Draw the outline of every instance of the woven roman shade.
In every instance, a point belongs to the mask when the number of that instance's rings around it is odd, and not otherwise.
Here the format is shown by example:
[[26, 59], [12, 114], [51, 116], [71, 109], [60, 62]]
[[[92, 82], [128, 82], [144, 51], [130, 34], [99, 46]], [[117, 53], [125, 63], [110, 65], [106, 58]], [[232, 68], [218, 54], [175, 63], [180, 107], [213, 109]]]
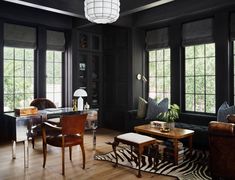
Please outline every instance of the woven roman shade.
[[213, 19], [211, 18], [207, 18], [209, 19], [205, 19], [187, 23], [183, 24], [182, 35], [182, 44], [183, 46], [194, 45], [199, 44], [210, 43], [214, 42], [213, 29]]
[[5, 23], [4, 26], [4, 46], [12, 47], [27, 48], [31, 48], [36, 49], [36, 28], [35, 28], [19, 25]]
[[168, 29], [169, 28], [160, 28], [162, 29], [151, 30], [153, 31], [148, 31], [146, 34], [146, 49], [148, 50], [164, 48], [169, 47]]
[[65, 37], [63, 32], [59, 32], [55, 31], [47, 30], [47, 50], [65, 51]]

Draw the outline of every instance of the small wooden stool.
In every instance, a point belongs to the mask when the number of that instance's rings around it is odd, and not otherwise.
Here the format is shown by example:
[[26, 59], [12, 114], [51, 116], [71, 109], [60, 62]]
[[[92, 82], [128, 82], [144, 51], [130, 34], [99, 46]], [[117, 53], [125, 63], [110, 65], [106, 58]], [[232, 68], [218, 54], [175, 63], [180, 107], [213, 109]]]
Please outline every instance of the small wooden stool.
[[144, 147], [149, 147], [147, 146], [153, 145], [156, 143], [156, 139], [153, 138], [148, 136], [142, 135], [135, 133], [126, 133], [124, 134], [118, 135], [118, 136], [114, 138], [114, 141], [112, 145], [114, 153], [115, 153], [116, 161], [115, 167], [119, 166], [118, 165], [118, 159], [116, 151], [116, 147], [118, 146], [119, 142], [126, 144], [131, 146], [131, 152], [133, 146], [138, 150], [137, 155], [138, 153], [138, 162], [139, 166], [138, 173], [137, 177], [141, 177], [140, 167], [141, 165], [141, 157], [144, 150]]

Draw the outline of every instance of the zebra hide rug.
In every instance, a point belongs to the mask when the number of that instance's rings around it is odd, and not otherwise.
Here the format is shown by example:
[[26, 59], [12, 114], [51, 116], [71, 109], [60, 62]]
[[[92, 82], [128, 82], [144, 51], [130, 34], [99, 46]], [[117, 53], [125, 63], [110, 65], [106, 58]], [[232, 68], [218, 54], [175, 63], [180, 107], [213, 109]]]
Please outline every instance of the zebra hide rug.
[[[171, 162], [165, 161], [161, 161], [159, 160], [158, 166], [154, 168], [154, 160], [145, 155], [142, 156], [141, 169], [142, 171], [159, 174], [164, 175], [173, 176], [179, 179], [180, 180], [210, 180], [211, 178], [209, 174], [210, 174], [208, 168], [208, 152], [204, 151], [197, 150], [193, 150], [193, 153], [191, 158], [187, 158], [182, 162], [177, 165], [175, 165]], [[122, 148], [117, 150], [118, 158], [118, 164], [123, 166], [130, 167], [136, 169], [138, 169], [137, 158], [137, 154], [133, 153], [134, 158], [131, 162], [131, 152], [129, 148]], [[94, 159], [96, 160], [107, 161], [114, 163], [115, 163], [115, 155], [113, 151], [108, 153], [100, 155], [95, 155]], [[186, 157], [188, 157], [187, 155], [188, 151], [186, 151]]]

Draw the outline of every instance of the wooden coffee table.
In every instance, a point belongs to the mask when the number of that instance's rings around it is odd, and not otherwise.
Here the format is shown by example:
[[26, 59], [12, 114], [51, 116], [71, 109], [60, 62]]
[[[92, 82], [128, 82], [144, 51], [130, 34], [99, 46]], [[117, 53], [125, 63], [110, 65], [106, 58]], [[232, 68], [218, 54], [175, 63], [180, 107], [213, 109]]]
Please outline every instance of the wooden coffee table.
[[192, 137], [195, 131], [186, 129], [179, 128], [175, 128], [168, 132], [161, 132], [160, 129], [155, 128], [157, 127], [151, 127], [150, 124], [146, 124], [148, 125], [142, 125], [134, 127], [134, 131], [138, 133], [143, 133], [147, 135], [151, 135], [155, 137], [158, 137], [171, 139], [173, 140], [174, 154], [174, 162], [177, 166], [178, 162], [178, 141], [179, 139], [188, 138], [188, 142], [190, 154], [191, 157], [192, 153]]

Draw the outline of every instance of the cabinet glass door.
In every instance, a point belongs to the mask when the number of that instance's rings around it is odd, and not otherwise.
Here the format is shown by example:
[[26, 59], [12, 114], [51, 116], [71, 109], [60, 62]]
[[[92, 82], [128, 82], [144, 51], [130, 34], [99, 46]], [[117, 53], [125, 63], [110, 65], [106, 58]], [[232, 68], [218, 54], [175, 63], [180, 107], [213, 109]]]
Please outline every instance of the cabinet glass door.
[[84, 33], [79, 33], [79, 48], [82, 49], [88, 49], [89, 47], [89, 38], [88, 34]]
[[101, 43], [100, 36], [96, 35], [93, 34], [91, 38], [92, 46], [92, 50], [100, 51], [101, 49]]
[[83, 54], [81, 53], [79, 57], [79, 75], [80, 79], [81, 79], [85, 80], [87, 77], [87, 68], [88, 56], [87, 54]]
[[92, 71], [92, 80], [98, 80], [99, 78], [99, 70], [100, 56], [98, 55], [92, 55], [91, 63]]

